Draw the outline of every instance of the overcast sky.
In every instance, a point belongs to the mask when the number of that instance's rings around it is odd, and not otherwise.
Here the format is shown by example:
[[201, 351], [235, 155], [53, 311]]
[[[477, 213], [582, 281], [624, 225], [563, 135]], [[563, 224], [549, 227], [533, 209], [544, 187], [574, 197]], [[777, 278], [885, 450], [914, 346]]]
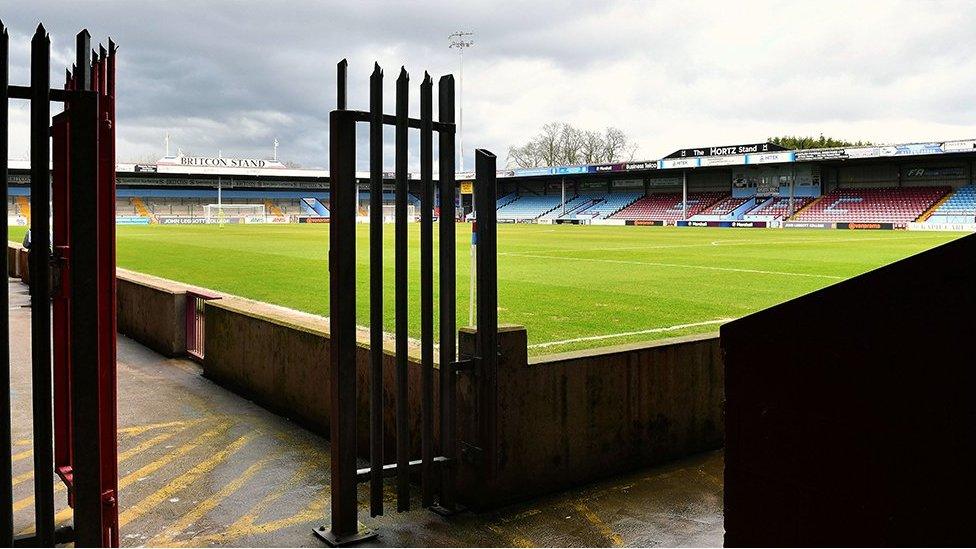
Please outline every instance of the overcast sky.
[[[73, 35], [86, 26], [97, 41], [110, 36], [120, 44], [118, 78], [118, 160], [153, 160], [163, 155], [163, 135], [169, 131], [174, 146], [194, 154], [270, 158], [273, 138], [280, 139], [279, 158], [309, 167], [328, 167], [328, 113], [335, 104], [335, 63], [345, 56], [350, 62], [350, 108], [367, 108], [367, 83], [374, 59], [385, 69], [387, 112], [392, 112], [393, 84], [401, 64], [411, 73], [412, 112], [416, 117], [418, 88], [426, 69], [435, 77], [458, 71], [458, 54], [448, 47], [448, 35], [457, 30], [473, 31], [475, 44], [464, 57], [464, 136], [466, 167], [471, 168], [473, 146], [493, 150], [503, 164], [508, 146], [525, 142], [547, 121], [564, 121], [592, 130], [617, 125], [639, 143], [636, 159], [656, 159], [679, 148], [756, 142], [777, 134], [815, 134], [887, 142], [976, 137], [976, 10], [971, 2], [686, 2], [660, 3], [651, 1], [490, 3], [458, 2], [143, 2], [58, 3], [35, 0], [4, 0], [0, 14], [11, 33], [11, 84], [28, 84], [29, 39], [37, 23], [43, 21], [53, 40], [52, 72], [57, 83], [63, 81], [63, 68], [72, 58]], [[26, 105], [12, 102], [10, 157], [23, 158], [28, 150]]]

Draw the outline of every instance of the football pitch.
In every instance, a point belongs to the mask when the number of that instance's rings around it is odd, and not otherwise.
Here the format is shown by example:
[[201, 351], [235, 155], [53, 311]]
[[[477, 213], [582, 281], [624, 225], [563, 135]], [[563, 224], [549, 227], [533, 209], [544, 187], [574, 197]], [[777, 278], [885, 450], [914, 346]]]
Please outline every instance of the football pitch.
[[[537, 355], [716, 331], [721, 323], [837, 282], [961, 236], [957, 233], [882, 231], [731, 229], [549, 225], [498, 225], [499, 322], [526, 326], [531, 354]], [[321, 315], [328, 315], [328, 225], [266, 225], [118, 226], [118, 263], [120, 267]], [[457, 325], [468, 325], [470, 225], [458, 225]], [[409, 327], [411, 336], [419, 336], [419, 224], [409, 225], [410, 260]], [[357, 226], [358, 323], [368, 323], [368, 225]], [[393, 331], [394, 266], [392, 225], [384, 226], [384, 328]], [[11, 240], [21, 241], [23, 228], [11, 228]], [[437, 254], [435, 229], [435, 284]]]

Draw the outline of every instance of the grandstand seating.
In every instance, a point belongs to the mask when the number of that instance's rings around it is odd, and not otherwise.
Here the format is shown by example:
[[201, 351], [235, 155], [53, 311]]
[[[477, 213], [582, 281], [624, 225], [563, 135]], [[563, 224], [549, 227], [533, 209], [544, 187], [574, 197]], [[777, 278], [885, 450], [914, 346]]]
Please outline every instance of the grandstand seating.
[[643, 196], [643, 193], [639, 191], [625, 191], [623, 192], [612, 192], [608, 194], [602, 199], [582, 208], [574, 213], [578, 216], [583, 216], [595, 219], [601, 219], [609, 217], [629, 205]]
[[704, 209], [699, 213], [702, 215], [728, 215], [744, 205], [748, 201], [752, 200], [754, 197], [733, 197], [729, 196]]
[[[782, 218], [789, 214], [790, 197], [776, 197], [763, 202], [742, 216], [746, 219], [757, 217], [770, 220], [777, 220]], [[793, 211], [798, 211], [811, 202], [814, 199], [810, 197], [793, 197], [794, 205]]]
[[944, 202], [935, 209], [929, 220], [935, 222], [955, 222], [972, 223], [976, 217], [976, 185], [968, 185], [958, 189]]
[[520, 195], [517, 199], [497, 210], [496, 218], [502, 220], [516, 220], [514, 221], [536, 219], [560, 206], [562, 202], [560, 195]]
[[[615, 219], [648, 220], [674, 222], [683, 218], [682, 193], [659, 193], [644, 196], [610, 217]], [[687, 217], [695, 216], [724, 198], [728, 197], [728, 193], [716, 192], [688, 192]]]
[[565, 207], [561, 204], [554, 210], [540, 217], [540, 219], [553, 218], [572, 219], [576, 217], [576, 214], [593, 204], [603, 200], [608, 194], [604, 191], [588, 191], [574, 196], [566, 200]]
[[496, 209], [500, 208], [510, 203], [518, 198], [518, 193], [512, 192], [497, 199], [496, 204]]
[[793, 220], [815, 222], [886, 222], [901, 224], [914, 221], [950, 191], [949, 187], [904, 187], [900, 188], [837, 189], [823, 196], [820, 200], [793, 216]]

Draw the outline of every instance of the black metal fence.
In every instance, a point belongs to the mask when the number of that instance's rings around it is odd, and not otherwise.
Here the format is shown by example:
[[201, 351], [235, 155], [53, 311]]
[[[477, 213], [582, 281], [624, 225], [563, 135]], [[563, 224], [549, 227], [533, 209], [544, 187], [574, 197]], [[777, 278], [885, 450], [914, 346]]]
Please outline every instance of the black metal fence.
[[[454, 513], [457, 457], [455, 378], [458, 371], [477, 369], [483, 360], [497, 361], [497, 286], [495, 246], [495, 155], [477, 150], [478, 234], [478, 285], [479, 358], [459, 363], [456, 359], [456, 254], [454, 80], [449, 74], [438, 81], [439, 120], [433, 121], [433, 81], [427, 73], [420, 87], [420, 119], [409, 117], [409, 76], [403, 68], [397, 78], [395, 116], [383, 113], [383, 72], [377, 64], [370, 79], [370, 111], [347, 110], [346, 60], [338, 64], [338, 107], [330, 114], [330, 263], [331, 469], [331, 527], [319, 527], [314, 533], [331, 545], [342, 545], [374, 537], [375, 533], [358, 530], [357, 482], [370, 482], [370, 515], [384, 514], [383, 478], [395, 476], [397, 512], [408, 511], [411, 505], [410, 474], [419, 472], [422, 506], [443, 513]], [[369, 419], [370, 467], [357, 470], [356, 291], [356, 122], [369, 123], [370, 165], [370, 330]], [[421, 459], [411, 461], [408, 392], [408, 131], [420, 130], [420, 193], [421, 442]], [[383, 212], [383, 125], [395, 126], [395, 384], [396, 456], [390, 461], [384, 456], [383, 383]], [[440, 441], [434, 440], [434, 347], [433, 212], [434, 208], [433, 133], [439, 134], [439, 253]]]
[[[39, 25], [31, 43], [30, 86], [8, 85], [8, 32], [0, 23], [0, 91], [3, 101], [0, 118], [0, 200], [7, 204], [8, 180], [8, 99], [30, 100], [31, 247], [29, 252], [31, 306], [33, 459], [35, 534], [22, 537], [14, 536], [11, 454], [10, 378], [8, 316], [0, 316], [0, 545], [51, 546], [73, 540], [77, 546], [118, 546], [115, 344], [115, 44], [93, 50], [87, 30], [77, 34], [75, 65], [67, 72], [63, 89], [50, 88], [50, 37]], [[73, 527], [55, 528], [54, 473], [64, 481], [74, 513]], [[65, 110], [51, 119], [51, 101], [64, 103]], [[8, 217], [0, 215], [0, 232], [6, 236]], [[6, 272], [7, 254], [0, 254], [0, 269]], [[4, 287], [0, 304], [9, 307], [8, 293]]]

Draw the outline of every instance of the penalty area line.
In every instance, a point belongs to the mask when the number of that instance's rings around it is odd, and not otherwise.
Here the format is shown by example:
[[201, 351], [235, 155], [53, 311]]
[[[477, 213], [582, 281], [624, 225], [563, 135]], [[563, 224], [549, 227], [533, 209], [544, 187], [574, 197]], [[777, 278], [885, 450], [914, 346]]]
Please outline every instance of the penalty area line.
[[572, 257], [511, 252], [498, 252], [498, 256], [513, 256], [530, 258], [605, 263], [685, 269], [694, 269], [758, 274], [812, 278], [820, 278], [834, 280], [843, 280], [849, 277], [809, 273], [804, 273], [725, 267], [688, 264], [682, 264], [608, 259], [602, 258], [592, 258]]
[[581, 342], [594, 341], [617, 338], [666, 332], [689, 328], [726, 323], [736, 319], [732, 318], [719, 319], [693, 323], [682, 324], [671, 326], [654, 328], [643, 330], [604, 335], [590, 336], [540, 343], [528, 345], [528, 348], [543, 348]]

